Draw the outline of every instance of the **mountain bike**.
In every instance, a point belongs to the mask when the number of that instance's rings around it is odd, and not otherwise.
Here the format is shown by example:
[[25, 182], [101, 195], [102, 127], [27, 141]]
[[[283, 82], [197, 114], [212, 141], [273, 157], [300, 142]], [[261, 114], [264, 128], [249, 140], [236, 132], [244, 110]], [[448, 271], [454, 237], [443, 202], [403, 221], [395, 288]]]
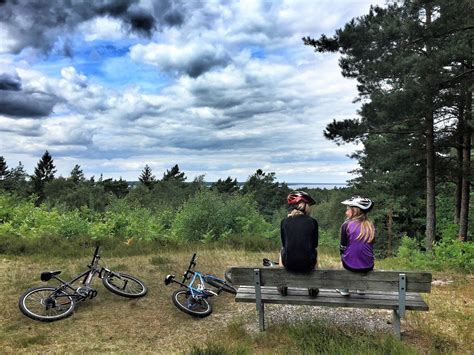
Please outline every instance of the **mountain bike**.
[[[173, 282], [178, 284], [183, 287], [173, 292], [172, 296], [172, 300], [175, 306], [180, 310], [192, 316], [203, 318], [209, 316], [212, 312], [212, 308], [207, 299], [213, 296], [217, 296], [222, 292], [227, 292], [233, 294], [237, 293], [236, 289], [227, 281], [210, 274], [204, 274], [200, 272], [194, 271], [197, 258], [196, 253], [194, 253], [187, 269], [183, 275], [182, 282], [175, 280], [176, 275], [167, 275], [164, 281], [166, 286]], [[208, 289], [207, 285], [214, 287], [214, 290]], [[188, 284], [185, 283], [190, 280]]]
[[[147, 292], [147, 287], [142, 281], [133, 276], [119, 272], [115, 272], [105, 267], [99, 265], [100, 258], [99, 251], [100, 246], [97, 246], [88, 269], [70, 281], [63, 280], [58, 276], [62, 271], [48, 271], [42, 272], [40, 277], [42, 281], [46, 282], [54, 279], [59, 282], [59, 286], [42, 286], [31, 288], [21, 295], [19, 299], [19, 307], [22, 313], [28, 317], [35, 320], [49, 322], [59, 320], [70, 316], [78, 303], [86, 300], [95, 298], [98, 292], [90, 286], [95, 277], [99, 277], [107, 290], [122, 297], [133, 298], [143, 297]], [[73, 285], [82, 278], [82, 282], [78, 285]]]

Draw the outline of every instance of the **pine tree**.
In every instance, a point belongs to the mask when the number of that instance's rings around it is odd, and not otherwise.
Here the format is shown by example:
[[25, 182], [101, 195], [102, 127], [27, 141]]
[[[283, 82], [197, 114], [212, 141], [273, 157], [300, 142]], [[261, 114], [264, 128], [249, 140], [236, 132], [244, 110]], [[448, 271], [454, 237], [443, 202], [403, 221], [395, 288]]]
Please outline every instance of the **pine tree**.
[[17, 167], [13, 168], [9, 171], [7, 171], [6, 177], [3, 182], [4, 190], [14, 192], [21, 196], [28, 196], [30, 191], [29, 190], [29, 186], [27, 179], [28, 175], [24, 168], [24, 167], [20, 160]]
[[56, 172], [52, 157], [47, 150], [46, 150], [42, 157], [39, 161], [32, 177], [34, 191], [38, 196], [36, 203], [38, 205], [42, 203], [45, 198], [44, 191], [44, 187], [46, 183], [53, 180], [55, 172]]
[[8, 172], [8, 167], [5, 160], [3, 156], [0, 156], [0, 181], [6, 180]]
[[164, 173], [162, 181], [173, 181], [177, 182], [182, 183], [186, 180], [185, 173], [180, 171], [178, 164], [177, 164], [170, 169], [172, 170], [168, 170]]
[[260, 210], [267, 220], [271, 220], [272, 217], [275, 211], [286, 205], [286, 198], [289, 192], [289, 188], [285, 183], [281, 184], [276, 181], [276, 177], [274, 172], [266, 173], [261, 169], [257, 169], [255, 173], [249, 177], [242, 187], [241, 193], [246, 194], [253, 194]]
[[144, 185], [150, 189], [156, 181], [156, 179], [154, 175], [152, 173], [152, 169], [147, 165], [146, 164], [140, 176], [139, 177], [139, 181]]
[[81, 168], [80, 165], [76, 164], [72, 170], [71, 170], [69, 179], [77, 185], [78, 184], [85, 181], [85, 177]]
[[[471, 57], [468, 32], [464, 30], [470, 28], [467, 21], [470, 6], [467, 0], [430, 1], [407, 0], [402, 3], [393, 3], [384, 8], [372, 7], [369, 14], [353, 20], [337, 31], [334, 37], [321, 36], [317, 41], [308, 37], [303, 39], [304, 43], [314, 47], [317, 52], [333, 52], [338, 51], [342, 54], [340, 65], [344, 76], [357, 79], [360, 99], [366, 102], [361, 111], [361, 121], [347, 120], [328, 125], [325, 136], [338, 142], [360, 140], [364, 145], [363, 153], [354, 156], [370, 161], [370, 166], [383, 167], [385, 161], [395, 163], [394, 157], [403, 151], [407, 161], [413, 160], [413, 146], [421, 147], [424, 152], [422, 164], [425, 170], [426, 222], [426, 246], [429, 251], [435, 239], [436, 230], [435, 179], [435, 168], [437, 164], [447, 164], [442, 160], [447, 148], [438, 143], [441, 139], [449, 138], [450, 112], [455, 105], [454, 96], [460, 81], [466, 80], [466, 59]], [[366, 177], [371, 176], [373, 183], [387, 182], [401, 195], [410, 195], [397, 185], [397, 174], [393, 169], [385, 170], [375, 168], [376, 174], [361, 172]], [[379, 142], [378, 149], [370, 149], [371, 142]], [[456, 139], [451, 135], [452, 146]], [[438, 168], [438, 175], [443, 171]]]
[[238, 182], [237, 184], [237, 179], [231, 180], [233, 179], [229, 176], [226, 180], [223, 180], [219, 179], [219, 180], [212, 184], [211, 188], [212, 190], [216, 190], [220, 193], [234, 193], [238, 191], [239, 189]]

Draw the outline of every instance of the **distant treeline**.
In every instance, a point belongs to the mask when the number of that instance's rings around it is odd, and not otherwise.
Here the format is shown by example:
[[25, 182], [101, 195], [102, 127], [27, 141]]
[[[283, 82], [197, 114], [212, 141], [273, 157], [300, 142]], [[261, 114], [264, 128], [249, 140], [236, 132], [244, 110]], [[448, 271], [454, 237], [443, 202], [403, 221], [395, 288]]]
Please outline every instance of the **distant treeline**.
[[[21, 166], [9, 170], [4, 159], [0, 158], [0, 253], [26, 253], [61, 246], [63, 240], [69, 243], [60, 248], [71, 248], [78, 243], [101, 242], [116, 248], [116, 240], [131, 245], [141, 242], [154, 242], [166, 245], [178, 245], [192, 242], [205, 243], [221, 243], [245, 248], [279, 250], [280, 221], [287, 215], [286, 197], [290, 190], [286, 183], [277, 183], [275, 173], [258, 170], [239, 187], [236, 179], [231, 177], [217, 181], [208, 186], [200, 176], [189, 183], [177, 164], [165, 172], [161, 179], [156, 179], [149, 166], [145, 166], [136, 185], [132, 187], [124, 180], [85, 178], [79, 165], [75, 166], [68, 177], [55, 177], [55, 167], [53, 157], [46, 151], [38, 163], [33, 175], [29, 176]], [[377, 227], [376, 251], [379, 257], [391, 256], [398, 253], [418, 267], [451, 267], [469, 269], [474, 266], [474, 243], [457, 241], [457, 225], [452, 222], [452, 191], [447, 185], [438, 196], [439, 206], [439, 234], [432, 253], [425, 255], [420, 243], [423, 238], [424, 223], [421, 212], [406, 220], [397, 216], [391, 221], [387, 221], [387, 206], [384, 200], [379, 200], [376, 194], [369, 196], [377, 202], [371, 216]], [[350, 196], [361, 192], [352, 186], [332, 189], [307, 189], [316, 202], [311, 211], [320, 224], [320, 247], [327, 247], [337, 254], [339, 239], [339, 228], [344, 219], [344, 207], [340, 202]]]

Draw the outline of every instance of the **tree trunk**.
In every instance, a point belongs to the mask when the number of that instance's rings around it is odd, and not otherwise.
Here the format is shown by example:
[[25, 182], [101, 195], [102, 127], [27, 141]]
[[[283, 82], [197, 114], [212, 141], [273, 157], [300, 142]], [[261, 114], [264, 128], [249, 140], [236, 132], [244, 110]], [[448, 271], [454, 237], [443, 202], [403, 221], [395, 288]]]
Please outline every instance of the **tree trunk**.
[[458, 139], [456, 147], [457, 157], [456, 185], [455, 196], [455, 200], [454, 223], [459, 225], [460, 219], [461, 202], [462, 194], [463, 172], [462, 174], [463, 164], [463, 139], [465, 119], [464, 116], [464, 99], [465, 98], [461, 97], [459, 105], [458, 115], [457, 138]]
[[390, 257], [392, 256], [392, 252], [393, 234], [393, 213], [392, 209], [389, 209], [387, 216], [387, 232], [388, 236], [387, 245], [387, 256]]
[[426, 118], [426, 164], [426, 222], [426, 247], [427, 251], [431, 251], [436, 235], [436, 222], [435, 183], [435, 158], [434, 139], [433, 112], [429, 112]]
[[[434, 123], [433, 100], [432, 90], [430, 87], [426, 102], [427, 106], [425, 121], [426, 126], [425, 130], [426, 138], [426, 229], [425, 233], [426, 237], [426, 250], [431, 252], [436, 235], [436, 215], [435, 192], [435, 158], [434, 135]], [[426, 10], [426, 25], [427, 29], [431, 25], [432, 5], [427, 3]], [[431, 45], [427, 42], [427, 54], [429, 58], [431, 55]]]
[[463, 241], [467, 240], [467, 235], [469, 215], [469, 208], [470, 188], [471, 178], [470, 180], [471, 159], [470, 155], [472, 146], [471, 142], [472, 134], [471, 119], [472, 110], [471, 112], [472, 98], [471, 94], [467, 89], [465, 97], [467, 101], [465, 119], [466, 117], [466, 123], [464, 126], [463, 143], [462, 152], [463, 150], [462, 179], [461, 206], [460, 213], [459, 234], [458, 232], [459, 239]]
[[461, 200], [462, 194], [462, 148], [456, 148], [457, 152], [457, 166], [456, 179], [455, 200], [454, 223], [458, 225], [459, 225], [460, 221]]

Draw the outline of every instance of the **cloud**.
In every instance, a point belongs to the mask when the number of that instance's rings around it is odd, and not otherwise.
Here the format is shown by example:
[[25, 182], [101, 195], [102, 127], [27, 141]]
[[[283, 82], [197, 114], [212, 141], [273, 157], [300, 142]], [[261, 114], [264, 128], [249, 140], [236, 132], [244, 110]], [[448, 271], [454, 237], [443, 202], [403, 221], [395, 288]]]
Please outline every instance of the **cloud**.
[[17, 91], [21, 90], [21, 80], [17, 73], [1, 73], [0, 76], [0, 91], [2, 90], [6, 90]]
[[41, 90], [27, 89], [22, 88], [22, 81], [19, 75], [16, 73], [0, 73], [0, 114], [12, 117], [17, 117], [21, 118], [26, 117], [43, 117], [49, 115], [58, 101], [57, 97]]
[[58, 101], [56, 97], [45, 93], [39, 92], [15, 91], [2, 91], [0, 94], [0, 114], [2, 114], [13, 117], [42, 117], [47, 116], [52, 113], [53, 108]]
[[14, 119], [6, 117], [0, 115], [0, 132], [5, 132], [17, 134], [22, 136], [31, 137], [35, 137], [43, 135], [43, 130], [41, 122], [37, 120], [33, 119]]
[[[122, 31], [134, 33], [150, 37], [157, 25], [154, 16], [139, 6], [137, 0], [108, 0], [85, 2], [80, 1], [66, 2], [48, 2], [40, 1], [32, 2], [24, 0], [0, 2], [0, 21], [2, 25], [1, 34], [9, 40], [3, 41], [0, 51], [18, 53], [22, 50], [29, 47], [48, 53], [52, 50], [58, 40], [62, 38], [63, 50], [66, 54], [71, 51], [69, 38], [80, 24], [99, 17], [108, 17], [119, 20], [122, 24]], [[165, 22], [166, 26], [176, 23], [171, 14], [170, 20]]]
[[71, 146], [87, 147], [92, 145], [95, 129], [94, 124], [87, 123], [83, 117], [79, 116], [66, 116], [62, 117], [57, 117], [46, 120], [43, 125], [44, 131], [44, 138], [47, 145], [54, 146]]
[[230, 57], [225, 51], [222, 46], [217, 46], [209, 44], [202, 44], [202, 43], [179, 46], [164, 44], [151, 43], [146, 45], [139, 44], [132, 47], [130, 53], [131, 58], [136, 61], [154, 65], [164, 71], [176, 74], [180, 74], [185, 73], [191, 77], [195, 78], [215, 67], [222, 67], [227, 65], [230, 61]]
[[[243, 181], [258, 168], [275, 172], [281, 181], [344, 181], [356, 164], [345, 156], [355, 149], [350, 146], [337, 147], [322, 137], [324, 126], [334, 118], [354, 117], [357, 106], [350, 102], [357, 95], [354, 82], [342, 79], [335, 55], [316, 55], [300, 41], [303, 35], [331, 34], [334, 29], [368, 9], [369, 3], [357, 1], [226, 1], [108, 0], [67, 2], [62, 8], [56, 3], [19, 1], [0, 4], [0, 101], [0, 148], [7, 158], [36, 163], [46, 148], [51, 152], [63, 174], [67, 174], [77, 162], [90, 174], [136, 179], [145, 164], [149, 164], [158, 176], [177, 162], [189, 177], [205, 173], [208, 181], [231, 176]], [[52, 54], [48, 56], [37, 56], [29, 47]], [[74, 57], [64, 58], [61, 51], [75, 51]], [[21, 55], [2, 54], [7, 51]]]

